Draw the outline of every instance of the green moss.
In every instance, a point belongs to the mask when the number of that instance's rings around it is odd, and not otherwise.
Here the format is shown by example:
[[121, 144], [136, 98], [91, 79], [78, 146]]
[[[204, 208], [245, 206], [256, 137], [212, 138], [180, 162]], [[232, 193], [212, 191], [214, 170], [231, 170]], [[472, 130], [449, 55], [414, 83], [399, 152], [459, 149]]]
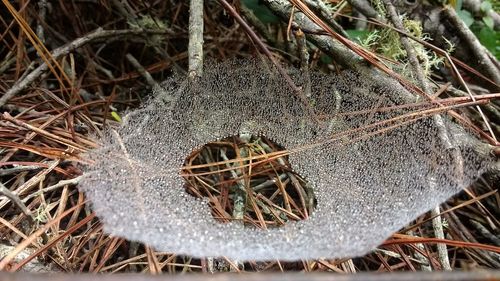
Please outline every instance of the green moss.
[[[389, 63], [389, 65], [393, 70], [402, 73], [406, 78], [413, 79], [412, 73], [409, 64], [406, 51], [401, 43], [400, 34], [391, 28], [383, 28], [370, 32], [361, 42], [362, 46], [375, 52], [396, 63]], [[425, 48], [422, 44], [410, 39], [410, 43], [415, 51], [417, 59], [420, 63], [425, 76], [429, 77], [433, 68], [436, 67], [443, 62], [443, 59], [432, 51]], [[419, 39], [424, 41], [430, 39], [427, 34], [423, 33], [422, 24], [418, 21], [402, 18], [403, 25], [406, 30], [406, 32]], [[386, 11], [376, 5], [378, 12], [382, 11]], [[376, 3], [380, 1], [372, 1]]]

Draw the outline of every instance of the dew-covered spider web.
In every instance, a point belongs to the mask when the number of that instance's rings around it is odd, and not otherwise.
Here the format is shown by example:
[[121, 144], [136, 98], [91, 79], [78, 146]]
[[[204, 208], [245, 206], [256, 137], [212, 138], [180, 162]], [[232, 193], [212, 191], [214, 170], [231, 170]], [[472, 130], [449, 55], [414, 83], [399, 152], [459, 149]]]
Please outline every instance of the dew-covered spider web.
[[[229, 62], [207, 66], [202, 79], [193, 83], [175, 75], [154, 91], [154, 98], [139, 109], [128, 113], [120, 127], [108, 131], [101, 141], [100, 148], [91, 151], [88, 156], [94, 163], [85, 167], [85, 176], [80, 186], [92, 203], [93, 208], [102, 221], [106, 232], [132, 240], [143, 242], [160, 251], [197, 256], [222, 256], [242, 260], [337, 258], [363, 255], [384, 241], [389, 235], [467, 186], [486, 168], [489, 161], [472, 150], [473, 137], [443, 116], [435, 117], [436, 108], [414, 99], [411, 105], [404, 96], [411, 96], [403, 88], [389, 85], [382, 87], [374, 85], [368, 77], [358, 73], [346, 72], [339, 75], [312, 74], [304, 78], [296, 71], [290, 71], [293, 79], [303, 90], [301, 99], [276, 70], [261, 63], [249, 62]], [[196, 199], [185, 192], [182, 166], [187, 156], [207, 143], [240, 134], [262, 135], [287, 149], [290, 165], [311, 184], [318, 205], [308, 219], [265, 230], [245, 226], [239, 222], [221, 223], [212, 218], [206, 199]]]

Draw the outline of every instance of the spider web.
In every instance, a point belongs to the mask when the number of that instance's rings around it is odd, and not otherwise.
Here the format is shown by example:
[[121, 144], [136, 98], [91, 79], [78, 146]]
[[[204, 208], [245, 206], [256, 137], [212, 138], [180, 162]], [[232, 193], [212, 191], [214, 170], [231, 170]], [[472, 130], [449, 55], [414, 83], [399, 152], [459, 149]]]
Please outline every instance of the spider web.
[[[467, 186], [488, 166], [488, 160], [471, 150], [472, 136], [443, 117], [451, 146], [443, 142], [440, 131], [433, 118], [402, 118], [399, 123], [385, 121], [416, 111], [414, 107], [404, 107], [400, 87], [375, 87], [367, 76], [358, 73], [346, 72], [334, 77], [313, 73], [308, 78], [295, 71], [289, 71], [297, 84], [308, 90], [308, 105], [301, 102], [274, 68], [255, 62], [228, 62], [221, 64], [214, 63], [205, 67], [204, 78], [191, 83], [175, 75], [154, 91], [155, 97], [139, 109], [129, 113], [120, 127], [109, 131], [100, 141], [101, 146], [87, 155], [94, 163], [85, 167], [85, 175], [80, 187], [86, 194], [108, 233], [148, 244], [161, 251], [198, 256], [224, 256], [241, 260], [339, 258], [363, 255], [384, 241], [389, 235]], [[212, 217], [206, 200], [194, 198], [185, 192], [180, 172], [186, 156], [203, 145], [242, 132], [263, 135], [290, 151], [289, 160], [293, 168], [311, 184], [317, 199], [317, 208], [307, 220], [287, 223], [284, 227], [265, 230], [246, 227], [236, 222], [221, 224]], [[428, 105], [418, 110], [432, 108]]]

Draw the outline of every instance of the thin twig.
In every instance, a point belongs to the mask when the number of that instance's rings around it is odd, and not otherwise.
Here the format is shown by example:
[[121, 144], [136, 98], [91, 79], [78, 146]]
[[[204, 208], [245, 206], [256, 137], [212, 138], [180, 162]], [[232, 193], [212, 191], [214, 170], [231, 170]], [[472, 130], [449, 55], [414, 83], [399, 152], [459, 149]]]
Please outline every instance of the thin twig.
[[242, 27], [248, 35], [249, 35], [253, 42], [257, 44], [261, 50], [271, 61], [275, 65], [277, 69], [284, 78], [287, 83], [298, 97], [311, 114], [311, 116], [316, 117], [307, 99], [300, 88], [296, 86], [292, 79], [279, 63], [276, 60], [273, 55], [262, 41], [257, 35], [243, 19], [229, 3], [225, 0], [218, 0], [221, 4], [235, 19]]
[[371, 5], [368, 0], [347, 0], [351, 6], [368, 18], [381, 19], [380, 15], [378, 13]]
[[[323, 35], [313, 34], [305, 31], [316, 31], [320, 28], [306, 16], [302, 13], [294, 13], [292, 26], [305, 32], [307, 39], [311, 41], [315, 45], [333, 58], [338, 63], [344, 67], [350, 69], [355, 69], [363, 63], [362, 58], [357, 55], [352, 51], [337, 41]], [[272, 11], [284, 21], [289, 19], [291, 12], [292, 6], [287, 0], [263, 0], [263, 3]]]
[[[57, 160], [52, 162], [48, 168], [41, 171], [35, 176], [31, 178], [22, 185], [15, 190], [15, 191], [17, 195], [21, 195], [26, 192], [33, 186], [43, 180], [47, 175], [49, 173], [53, 170], [59, 165], [61, 161]], [[0, 203], [0, 209], [4, 207], [8, 202], [8, 200], [1, 200]]]
[[22, 201], [25, 202], [43, 193], [49, 192], [60, 188], [69, 185], [77, 185], [80, 181], [82, 178], [82, 176], [79, 176], [72, 179], [66, 180], [62, 180], [55, 184], [44, 188], [34, 192], [25, 197]]
[[321, 16], [334, 30], [343, 36], [347, 38], [348, 38], [348, 35], [340, 24], [337, 23], [331, 13], [328, 9], [323, 1], [311, 0], [305, 0], [305, 1], [311, 8], [313, 10]]
[[268, 43], [270, 43], [275, 46], [277, 46], [279, 50], [280, 49], [285, 48], [279, 44], [272, 36], [269, 31], [267, 26], [259, 20], [257, 16], [254, 14], [252, 10], [248, 8], [244, 5], [241, 5], [241, 13], [256, 29], [260, 35], [262, 35]]
[[16, 174], [21, 172], [28, 171], [38, 170], [43, 168], [43, 166], [29, 165], [31, 166], [15, 166], [11, 168], [5, 169], [0, 169], [0, 176], [3, 176], [12, 174]]
[[29, 217], [31, 216], [31, 212], [29, 210], [20, 198], [14, 193], [7, 188], [4, 184], [0, 182], [0, 194], [2, 194], [4, 195], [11, 200], [14, 204], [20, 208], [25, 215]]
[[203, 23], [204, 25], [203, 16], [203, 0], [190, 0], [189, 28], [189, 43], [188, 47], [189, 65], [188, 77], [191, 79], [202, 76], [203, 66]]
[[500, 70], [494, 65], [490, 59], [490, 57], [493, 57], [486, 48], [482, 45], [474, 34], [466, 25], [460, 18], [457, 14], [454, 8], [448, 6], [445, 7], [443, 12], [452, 23], [456, 29], [459, 35], [469, 47], [472, 53], [475, 57], [479, 66], [484, 69], [484, 70], [488, 75], [495, 83], [500, 84]]
[[[434, 233], [436, 237], [440, 239], [444, 239], [443, 222], [442, 222], [440, 207], [438, 206], [431, 210], [431, 216], [435, 216], [432, 220], [432, 224]], [[447, 246], [444, 244], [439, 243], [438, 245], [437, 243], [438, 257], [440, 262], [443, 270], [451, 271], [452, 270], [449, 259], [448, 254]]]
[[38, 15], [38, 19], [39, 21], [36, 28], [36, 34], [42, 43], [45, 43], [45, 32], [42, 24], [40, 22], [45, 21], [47, 12], [47, 4], [48, 6], [47, 0], [39, 0], [38, 3], [38, 10], [39, 8]]
[[[68, 43], [63, 46], [56, 49], [51, 52], [51, 56], [55, 59], [68, 54], [72, 51], [92, 42], [113, 38], [128, 36], [142, 36], [146, 33], [161, 34], [170, 33], [167, 31], [136, 29], [114, 30], [104, 30], [99, 28], [94, 31], [82, 37], [78, 38], [73, 41]], [[46, 72], [49, 68], [47, 64], [43, 62], [23, 79], [19, 80], [8, 90], [5, 93], [0, 99], [0, 106], [2, 106], [10, 99], [14, 96], [28, 87], [32, 83]]]
[[132, 54], [128, 53], [126, 55], [127, 60], [132, 64], [143, 77], [146, 81], [148, 85], [152, 88], [158, 87], [159, 86], [157, 82], [155, 81], [151, 75], [140, 63]]
[[[414, 49], [409, 40], [406, 36], [400, 34], [400, 41], [407, 53], [408, 59], [412, 68], [412, 71], [424, 92], [428, 94], [430, 93], [430, 89], [427, 84], [427, 80], [424, 75]], [[440, 138], [448, 149], [452, 149], [453, 154], [460, 171], [463, 161], [458, 149], [452, 144], [449, 138], [446, 127], [440, 115], [434, 115], [433, 118], [438, 129]], [[390, 0], [383, 0], [385, 6], [391, 20], [397, 29], [405, 30], [402, 22], [395, 8]], [[438, 253], [440, 262], [445, 270], [451, 270], [446, 245], [442, 244], [438, 244]], [[437, 238], [444, 239], [444, 235], [442, 227], [441, 217], [438, 215], [433, 220], [434, 232]], [[434, 184], [434, 180], [429, 178], [429, 183], [430, 185]], [[434, 208], [435, 214], [439, 214], [439, 206], [436, 211]]]

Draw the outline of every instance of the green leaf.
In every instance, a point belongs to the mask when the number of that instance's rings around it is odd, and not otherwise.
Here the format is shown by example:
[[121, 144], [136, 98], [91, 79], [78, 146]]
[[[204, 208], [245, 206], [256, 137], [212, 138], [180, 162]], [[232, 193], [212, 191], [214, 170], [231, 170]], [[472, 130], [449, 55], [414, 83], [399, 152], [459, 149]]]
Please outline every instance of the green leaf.
[[460, 11], [462, 9], [463, 1], [464, 0], [457, 0], [456, 2], [455, 9], [456, 11]]
[[359, 43], [365, 39], [368, 35], [370, 32], [367, 30], [360, 30], [352, 29], [348, 29], [346, 30], [345, 30], [351, 40], [355, 40]]
[[329, 64], [333, 63], [333, 59], [329, 56], [325, 55], [321, 55], [320, 58], [321, 62], [325, 64]]
[[122, 120], [118, 113], [117, 114], [114, 110], [113, 112], [112, 110], [111, 115], [116, 121], [121, 122], [122, 122]]
[[480, 6], [481, 11], [484, 11], [482, 12], [486, 13], [492, 9], [492, 4], [488, 1], [483, 1]]
[[458, 15], [466, 25], [468, 27], [470, 27], [474, 21], [474, 19], [472, 15], [469, 11], [463, 10], [459, 10], [457, 13]]
[[271, 10], [269, 10], [266, 6], [259, 3], [261, 1], [257, 0], [242, 0], [242, 3], [253, 12], [256, 17], [261, 21], [266, 24], [271, 23], [276, 23], [280, 22], [279, 18], [274, 15]]
[[493, 18], [489, 16], [486, 16], [482, 18], [483, 21], [485, 25], [489, 28], [493, 30], [494, 28], [494, 23]]
[[487, 27], [483, 27], [480, 31], [478, 35], [479, 40], [483, 46], [485, 46], [495, 57], [499, 58], [500, 54], [500, 50], [497, 46], [499, 45], [500, 41], [500, 32], [497, 32]]

